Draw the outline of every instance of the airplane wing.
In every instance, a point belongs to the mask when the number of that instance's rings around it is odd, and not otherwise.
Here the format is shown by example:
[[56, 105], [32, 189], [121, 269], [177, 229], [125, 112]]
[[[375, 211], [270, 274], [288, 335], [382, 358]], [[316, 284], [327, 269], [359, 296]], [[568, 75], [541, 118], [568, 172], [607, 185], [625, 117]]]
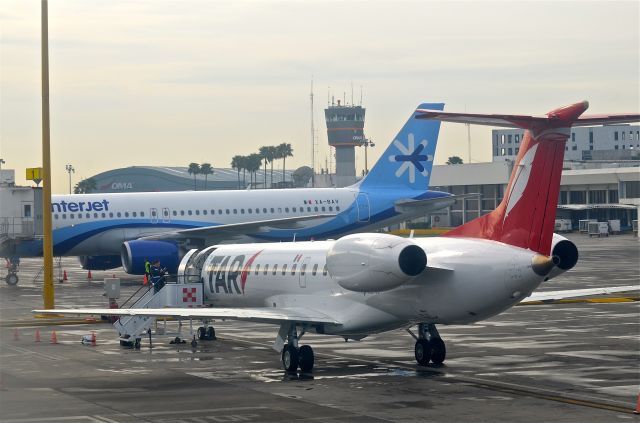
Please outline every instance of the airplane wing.
[[468, 197], [474, 197], [479, 194], [463, 194], [461, 195], [454, 195], [429, 199], [416, 200], [410, 199], [396, 201], [395, 206], [395, 211], [400, 212], [413, 213], [417, 212], [422, 213], [430, 213], [445, 208], [454, 204], [456, 200]]
[[312, 323], [318, 323], [341, 324], [337, 320], [323, 313], [307, 308], [272, 308], [268, 307], [246, 308], [227, 308], [206, 307], [202, 308], [165, 308], [147, 309], [143, 308], [129, 309], [92, 308], [33, 310], [33, 313], [42, 314], [77, 315], [100, 315], [123, 316], [144, 316], [167, 317], [225, 319], [249, 321], [274, 324], [289, 321]]
[[266, 220], [203, 227], [180, 230], [174, 230], [143, 236], [137, 239], [144, 240], [169, 240], [191, 239], [198, 238], [205, 239], [209, 242], [214, 242], [217, 240], [228, 240], [239, 233], [248, 234], [253, 234], [266, 231], [268, 229], [294, 229], [302, 227], [301, 222], [316, 221], [331, 218], [337, 216], [334, 214], [319, 214], [317, 215], [303, 216]]
[[598, 288], [592, 288], [571, 290], [549, 291], [533, 292], [530, 296], [523, 300], [520, 304], [529, 304], [550, 302], [563, 299], [581, 297], [595, 295], [602, 295], [620, 292], [627, 292], [640, 290], [640, 286], [636, 285], [629, 285], [627, 286], [606, 287]]

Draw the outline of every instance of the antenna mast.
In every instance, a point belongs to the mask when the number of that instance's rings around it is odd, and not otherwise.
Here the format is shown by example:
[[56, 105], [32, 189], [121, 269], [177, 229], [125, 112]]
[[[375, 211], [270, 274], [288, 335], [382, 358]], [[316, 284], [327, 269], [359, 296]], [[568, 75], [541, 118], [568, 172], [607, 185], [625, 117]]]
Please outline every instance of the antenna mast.
[[312, 187], [315, 187], [315, 140], [314, 117], [314, 105], [313, 82], [313, 75], [311, 80], [310, 101], [311, 126], [311, 143], [312, 167], [311, 165], [312, 173]]

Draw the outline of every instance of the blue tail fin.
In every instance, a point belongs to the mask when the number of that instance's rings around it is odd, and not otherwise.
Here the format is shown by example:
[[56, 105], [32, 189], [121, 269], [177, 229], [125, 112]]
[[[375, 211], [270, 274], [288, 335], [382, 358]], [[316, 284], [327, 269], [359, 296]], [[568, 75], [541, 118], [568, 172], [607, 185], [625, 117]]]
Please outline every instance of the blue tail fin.
[[[440, 125], [439, 121], [431, 120], [415, 119], [415, 111], [395, 138], [360, 184], [361, 188], [407, 188], [426, 191], [428, 188]], [[444, 110], [444, 103], [427, 103], [418, 105], [418, 109]]]

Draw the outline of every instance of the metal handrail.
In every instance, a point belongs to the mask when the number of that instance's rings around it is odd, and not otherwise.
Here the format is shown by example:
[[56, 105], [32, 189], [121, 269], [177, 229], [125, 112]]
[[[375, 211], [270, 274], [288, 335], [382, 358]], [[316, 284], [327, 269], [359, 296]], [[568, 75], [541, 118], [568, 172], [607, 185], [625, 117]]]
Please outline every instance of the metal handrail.
[[146, 286], [144, 285], [140, 286], [131, 296], [120, 305], [120, 308], [122, 308], [134, 297], [144, 288], [147, 287], [148, 289], [149, 290], [151, 286], [150, 284]]

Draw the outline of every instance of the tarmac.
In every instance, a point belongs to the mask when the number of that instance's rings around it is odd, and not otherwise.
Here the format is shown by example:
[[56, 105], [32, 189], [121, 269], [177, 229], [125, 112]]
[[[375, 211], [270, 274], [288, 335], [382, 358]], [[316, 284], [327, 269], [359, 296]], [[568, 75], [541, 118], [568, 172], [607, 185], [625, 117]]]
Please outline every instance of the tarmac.
[[[355, 342], [319, 335], [305, 335], [304, 343], [312, 345], [317, 356], [312, 374], [286, 374], [281, 368], [279, 355], [271, 349], [277, 330], [276, 326], [231, 321], [215, 322], [217, 341], [201, 341], [194, 350], [189, 344], [169, 345], [174, 335], [154, 335], [151, 349], [147, 338], [139, 351], [121, 347], [110, 324], [80, 319], [35, 319], [30, 310], [42, 307], [41, 259], [22, 259], [19, 285], [13, 288], [0, 281], [0, 422], [262, 422], [281, 421], [364, 422], [531, 422], [640, 421], [635, 411], [640, 390], [640, 304], [637, 291], [612, 297], [610, 302], [587, 302], [518, 306], [500, 315], [471, 326], [438, 326], [448, 350], [444, 366], [418, 367], [413, 357], [413, 339], [405, 330], [392, 331]], [[579, 247], [580, 260], [575, 269], [542, 285], [541, 290], [571, 289], [640, 284], [640, 242], [632, 234], [593, 239], [576, 233], [568, 235]], [[70, 280], [55, 283], [56, 307], [105, 307], [102, 280], [106, 277], [123, 277], [123, 301], [140, 287], [141, 280], [117, 271], [93, 272], [91, 281], [73, 257], [60, 261]], [[96, 332], [96, 346], [81, 343], [82, 337]], [[159, 323], [159, 330], [176, 331], [177, 322]], [[189, 324], [183, 326], [182, 337], [188, 337]], [[55, 330], [57, 343], [51, 342]]]

